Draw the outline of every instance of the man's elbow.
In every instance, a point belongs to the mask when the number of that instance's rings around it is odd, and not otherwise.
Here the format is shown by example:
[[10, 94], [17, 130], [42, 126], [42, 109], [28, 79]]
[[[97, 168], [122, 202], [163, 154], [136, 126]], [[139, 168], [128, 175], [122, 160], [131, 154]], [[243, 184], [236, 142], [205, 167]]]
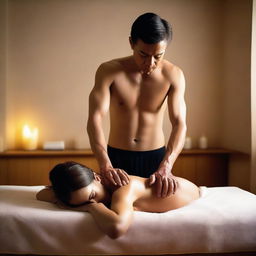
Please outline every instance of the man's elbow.
[[95, 130], [97, 125], [94, 119], [93, 118], [89, 118], [87, 122], [87, 126], [86, 127], [87, 133], [89, 137], [93, 135], [93, 133]]
[[177, 130], [181, 130], [186, 133], [187, 129], [187, 127], [186, 122], [182, 120], [183, 121], [176, 119], [178, 120], [174, 120], [172, 123], [172, 125], [173, 129]]
[[187, 126], [185, 122], [182, 122], [180, 126], [181, 136], [184, 143], [185, 141], [185, 139], [187, 131]]
[[89, 117], [87, 121], [87, 132], [89, 133], [94, 131], [97, 127], [101, 127], [103, 118], [103, 114], [99, 111], [98, 111], [94, 113], [89, 115]]
[[182, 125], [185, 135], [187, 131], [187, 127], [186, 123], [183, 123]]

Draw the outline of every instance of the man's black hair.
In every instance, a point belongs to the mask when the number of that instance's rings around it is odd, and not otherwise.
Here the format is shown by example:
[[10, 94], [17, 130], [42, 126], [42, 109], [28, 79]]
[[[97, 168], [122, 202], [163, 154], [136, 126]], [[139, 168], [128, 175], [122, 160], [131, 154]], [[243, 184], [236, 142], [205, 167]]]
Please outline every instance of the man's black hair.
[[154, 44], [159, 42], [163, 40], [170, 41], [172, 38], [172, 30], [171, 25], [167, 24], [169, 23], [156, 14], [152, 13], [145, 13], [137, 18], [134, 22], [131, 29], [131, 39], [133, 43], [135, 43], [140, 39], [145, 43], [150, 44]]
[[49, 174], [49, 178], [52, 184], [53, 191], [54, 191], [57, 198], [66, 205], [70, 205], [69, 200], [70, 202], [71, 196], [71, 192], [87, 186], [92, 182], [94, 178], [93, 171], [89, 168], [81, 164], [72, 161], [58, 164], [51, 170]]

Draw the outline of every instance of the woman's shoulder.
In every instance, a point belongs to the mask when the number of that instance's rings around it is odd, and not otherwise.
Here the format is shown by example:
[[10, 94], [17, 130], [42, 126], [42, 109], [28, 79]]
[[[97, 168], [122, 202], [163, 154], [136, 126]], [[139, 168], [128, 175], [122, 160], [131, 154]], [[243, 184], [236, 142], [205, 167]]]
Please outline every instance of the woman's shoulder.
[[148, 179], [136, 176], [131, 176], [130, 174], [129, 178], [130, 178], [129, 184], [120, 187], [113, 192], [112, 197], [115, 195], [116, 196], [123, 196], [131, 198], [134, 200], [136, 200], [140, 195], [145, 190], [147, 182]]

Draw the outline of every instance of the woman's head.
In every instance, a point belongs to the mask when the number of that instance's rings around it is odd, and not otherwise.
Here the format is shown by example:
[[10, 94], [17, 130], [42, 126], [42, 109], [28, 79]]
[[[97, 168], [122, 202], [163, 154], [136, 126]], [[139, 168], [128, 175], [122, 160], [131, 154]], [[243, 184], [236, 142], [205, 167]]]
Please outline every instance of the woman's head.
[[50, 172], [49, 177], [54, 191], [58, 199], [64, 203], [64, 204], [77, 206], [94, 200], [98, 202], [100, 201], [104, 201], [106, 197], [106, 191], [104, 187], [101, 183], [101, 179], [99, 175], [94, 172], [89, 168], [81, 164], [74, 162], [64, 162], [66, 163], [57, 164]]

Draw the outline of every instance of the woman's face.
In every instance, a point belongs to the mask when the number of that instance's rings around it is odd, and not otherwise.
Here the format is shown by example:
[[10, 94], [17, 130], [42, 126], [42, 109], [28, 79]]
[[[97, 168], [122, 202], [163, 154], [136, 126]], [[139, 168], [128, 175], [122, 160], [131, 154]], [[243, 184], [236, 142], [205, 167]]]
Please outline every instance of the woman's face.
[[80, 205], [92, 202], [99, 202], [108, 203], [110, 199], [110, 195], [102, 184], [100, 179], [94, 179], [89, 185], [80, 189], [76, 190], [71, 193], [71, 199], [69, 202], [70, 204], [75, 205]]

